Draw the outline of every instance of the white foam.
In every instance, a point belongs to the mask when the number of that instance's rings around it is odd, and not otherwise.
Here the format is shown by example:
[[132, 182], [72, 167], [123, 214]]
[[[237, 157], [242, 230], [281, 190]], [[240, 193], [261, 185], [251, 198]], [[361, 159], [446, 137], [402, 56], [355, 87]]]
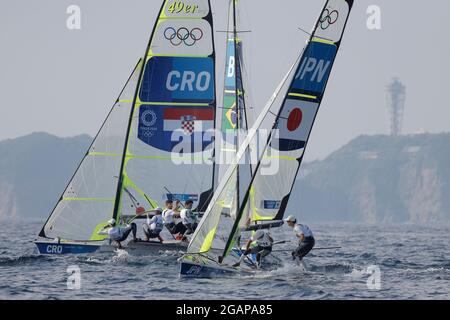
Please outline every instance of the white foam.
[[120, 262], [118, 263], [128, 262], [129, 257], [129, 253], [123, 249], [116, 249], [115, 251], [116, 255], [112, 257], [111, 261], [115, 263]]

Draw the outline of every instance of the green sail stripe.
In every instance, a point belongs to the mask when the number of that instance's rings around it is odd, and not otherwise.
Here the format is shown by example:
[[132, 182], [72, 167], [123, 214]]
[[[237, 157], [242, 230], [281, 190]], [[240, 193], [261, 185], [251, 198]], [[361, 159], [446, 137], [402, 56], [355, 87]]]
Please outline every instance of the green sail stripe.
[[189, 157], [191, 156], [184, 157], [164, 156], [145, 156], [128, 154], [127, 157], [129, 159], [139, 159], [158, 160], [188, 160], [186, 159], [193, 160], [203, 160], [203, 157]]
[[113, 202], [116, 200], [113, 198], [80, 198], [70, 197], [66, 197], [61, 200], [66, 201], [83, 201], [100, 202]]
[[120, 154], [113, 153], [97, 152], [90, 152], [89, 151], [88, 156], [101, 156], [114, 157], [118, 157], [123, 155]]

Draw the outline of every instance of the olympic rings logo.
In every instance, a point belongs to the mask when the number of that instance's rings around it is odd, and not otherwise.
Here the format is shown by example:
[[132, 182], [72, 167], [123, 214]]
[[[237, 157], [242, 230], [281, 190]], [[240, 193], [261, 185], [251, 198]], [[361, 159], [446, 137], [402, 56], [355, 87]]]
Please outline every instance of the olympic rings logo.
[[339, 12], [336, 10], [331, 11], [331, 12], [327, 9], [326, 8], [320, 20], [320, 25], [323, 31], [324, 30], [325, 30], [329, 28], [329, 27], [337, 22], [339, 17]]
[[190, 31], [185, 27], [180, 27], [177, 31], [174, 27], [169, 27], [165, 29], [164, 34], [165, 39], [169, 41], [174, 46], [178, 46], [183, 43], [187, 46], [191, 46], [195, 45], [197, 41], [201, 40], [203, 37], [203, 31], [199, 28], [194, 28]]
[[144, 126], [148, 127], [152, 127], [156, 124], [157, 120], [157, 116], [155, 112], [152, 110], [147, 110], [143, 112], [141, 116], [141, 121]]

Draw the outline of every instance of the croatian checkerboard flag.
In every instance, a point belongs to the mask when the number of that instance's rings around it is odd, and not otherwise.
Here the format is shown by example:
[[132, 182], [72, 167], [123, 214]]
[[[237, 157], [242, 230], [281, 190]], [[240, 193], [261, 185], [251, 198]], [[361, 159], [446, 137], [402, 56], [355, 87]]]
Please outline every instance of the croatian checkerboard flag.
[[164, 131], [169, 131], [182, 130], [186, 135], [190, 135], [195, 132], [204, 132], [210, 129], [214, 129], [214, 112], [212, 108], [166, 108], [163, 115], [164, 123]]

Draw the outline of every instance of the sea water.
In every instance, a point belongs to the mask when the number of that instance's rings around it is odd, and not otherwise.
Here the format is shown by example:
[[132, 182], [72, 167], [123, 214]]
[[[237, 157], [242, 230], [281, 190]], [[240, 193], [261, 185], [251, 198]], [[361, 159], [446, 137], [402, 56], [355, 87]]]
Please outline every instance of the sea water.
[[[450, 299], [450, 226], [381, 225], [327, 224], [310, 224], [316, 238], [316, 247], [341, 246], [338, 250], [316, 250], [305, 258], [306, 271], [291, 259], [290, 250], [296, 246], [294, 241], [274, 246], [274, 254], [283, 262], [274, 270], [259, 272], [253, 275], [222, 279], [179, 279], [178, 252], [162, 251], [155, 255], [139, 256], [118, 248], [115, 252], [80, 255], [50, 256], [38, 255], [32, 242], [44, 222], [17, 221], [0, 223], [0, 299], [220, 299], [416, 299]], [[271, 232], [276, 241], [293, 239], [293, 233], [285, 226]]]

